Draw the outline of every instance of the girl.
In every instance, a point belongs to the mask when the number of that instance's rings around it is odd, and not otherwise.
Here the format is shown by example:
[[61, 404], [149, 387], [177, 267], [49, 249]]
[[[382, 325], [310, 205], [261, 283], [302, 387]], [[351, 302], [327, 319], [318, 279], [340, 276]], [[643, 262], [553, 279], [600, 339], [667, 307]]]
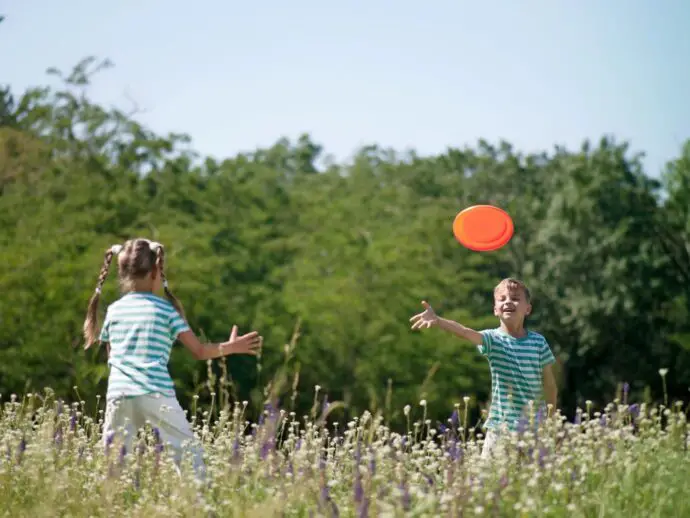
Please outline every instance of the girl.
[[[132, 442], [137, 431], [147, 422], [158, 429], [161, 442], [172, 445], [178, 470], [184, 446], [192, 445], [195, 470], [203, 475], [204, 467], [200, 448], [196, 444], [191, 426], [175, 396], [174, 387], [167, 366], [172, 346], [176, 339], [180, 340], [196, 359], [205, 360], [233, 354], [258, 354], [263, 339], [256, 331], [237, 337], [237, 326], [233, 326], [228, 342], [202, 344], [187, 324], [182, 306], [170, 290], [164, 272], [164, 248], [161, 244], [144, 239], [133, 239], [123, 245], [113, 245], [106, 253], [95, 291], [90, 301], [84, 326], [85, 350], [97, 340], [106, 344], [110, 369], [108, 384], [103, 435], [105, 445], [109, 444], [119, 430], [124, 430], [123, 442], [127, 451], [131, 451]], [[122, 297], [108, 307], [102, 330], [98, 331], [98, 307], [101, 289], [108, 274], [110, 264], [114, 255], [118, 255], [118, 271]], [[168, 300], [153, 294], [162, 287]]]

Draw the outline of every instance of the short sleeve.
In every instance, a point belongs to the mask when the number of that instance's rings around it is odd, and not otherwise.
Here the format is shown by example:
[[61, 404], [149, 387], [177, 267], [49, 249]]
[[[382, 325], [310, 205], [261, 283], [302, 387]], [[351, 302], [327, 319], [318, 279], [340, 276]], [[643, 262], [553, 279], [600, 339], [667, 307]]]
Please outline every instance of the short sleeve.
[[170, 315], [169, 323], [170, 329], [170, 336], [173, 341], [177, 339], [180, 334], [191, 329], [186, 322], [180, 315], [176, 309], [172, 308]]
[[493, 349], [494, 339], [494, 330], [490, 329], [479, 331], [482, 336], [482, 344], [477, 346], [479, 352], [483, 355], [488, 357], [491, 353]]
[[542, 367], [557, 362], [546, 339], [544, 337], [540, 354], [540, 362]]
[[103, 325], [102, 325], [99, 337], [99, 341], [104, 342], [110, 342], [110, 336], [109, 332], [110, 324], [109, 312], [106, 312], [106, 316]]

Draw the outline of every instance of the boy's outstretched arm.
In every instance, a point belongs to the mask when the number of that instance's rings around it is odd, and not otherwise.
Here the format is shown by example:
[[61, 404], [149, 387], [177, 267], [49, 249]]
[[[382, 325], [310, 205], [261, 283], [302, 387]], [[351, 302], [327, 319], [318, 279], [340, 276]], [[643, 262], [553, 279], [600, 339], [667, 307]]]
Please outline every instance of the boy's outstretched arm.
[[410, 320], [412, 330], [428, 328], [436, 326], [459, 337], [466, 339], [475, 345], [481, 345], [483, 342], [482, 334], [475, 330], [467, 327], [457, 322], [447, 319], [439, 317], [425, 300], [421, 302], [426, 311], [413, 316]]
[[551, 363], [543, 367], [543, 386], [546, 403], [552, 405], [552, 411], [555, 412], [557, 405], [557, 386]]

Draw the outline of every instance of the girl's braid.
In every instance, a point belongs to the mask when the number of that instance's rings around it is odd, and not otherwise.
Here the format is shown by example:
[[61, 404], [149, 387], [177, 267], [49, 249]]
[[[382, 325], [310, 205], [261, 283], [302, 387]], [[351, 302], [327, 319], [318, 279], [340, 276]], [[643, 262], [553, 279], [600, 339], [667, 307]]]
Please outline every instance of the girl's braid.
[[114, 245], [106, 251], [103, 264], [100, 271], [96, 288], [89, 302], [87, 313], [83, 328], [85, 340], [85, 349], [87, 349], [96, 341], [99, 330], [98, 319], [98, 307], [102, 287], [108, 275], [113, 256], [119, 253], [122, 249], [121, 245]]
[[179, 313], [183, 319], [187, 320], [181, 303], [174, 295], [169, 288], [167, 279], [165, 275], [164, 267], [165, 263], [165, 253], [163, 245], [156, 243], [155, 245], [156, 259], [156, 264], [163, 283], [164, 291], [168, 299]]

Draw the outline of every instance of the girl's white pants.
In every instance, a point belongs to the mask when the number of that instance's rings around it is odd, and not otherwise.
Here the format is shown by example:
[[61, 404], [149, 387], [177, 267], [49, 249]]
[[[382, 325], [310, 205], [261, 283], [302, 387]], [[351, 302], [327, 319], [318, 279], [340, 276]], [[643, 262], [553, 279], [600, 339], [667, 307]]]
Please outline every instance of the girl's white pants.
[[[202, 449], [194, 435], [192, 428], [184, 412], [176, 398], [153, 393], [139, 396], [121, 398], [108, 401], [106, 405], [103, 433], [104, 446], [109, 441], [112, 434], [120, 437], [124, 444], [128, 453], [132, 453], [133, 442], [138, 430], [148, 423], [158, 430], [163, 447], [172, 447], [176, 464], [179, 467], [185, 449], [192, 452], [194, 469], [198, 477], [205, 478], [205, 468]], [[124, 436], [120, 435], [124, 430]]]

